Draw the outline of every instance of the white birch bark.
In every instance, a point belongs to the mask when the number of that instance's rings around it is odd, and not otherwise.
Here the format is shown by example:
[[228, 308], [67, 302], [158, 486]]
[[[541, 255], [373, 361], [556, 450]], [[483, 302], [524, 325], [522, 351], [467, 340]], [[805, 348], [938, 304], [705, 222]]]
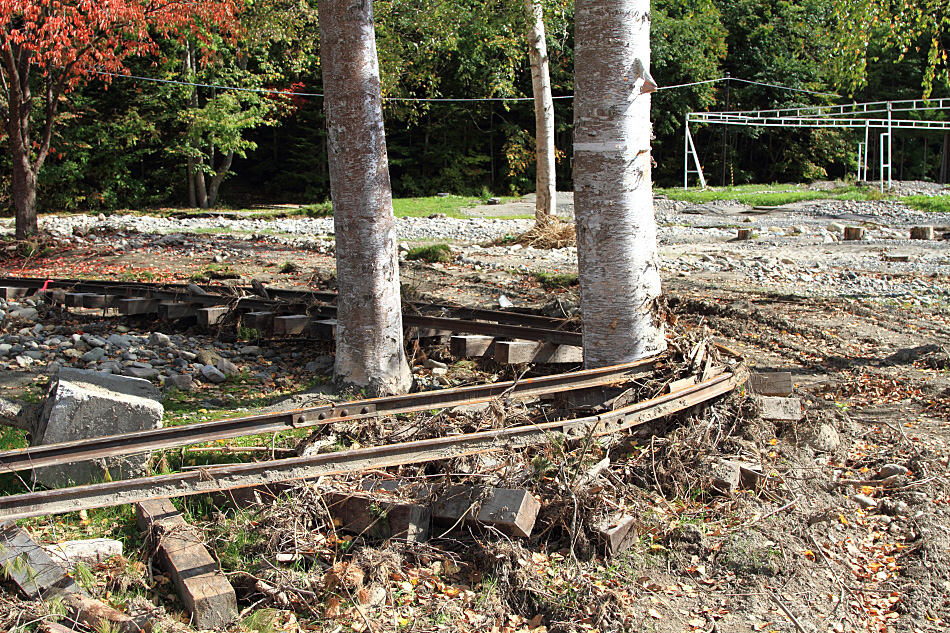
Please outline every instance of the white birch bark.
[[536, 221], [543, 222], [552, 219], [556, 213], [555, 145], [554, 140], [554, 108], [552, 96], [543, 12], [542, 5], [534, 0], [524, 0], [529, 27], [529, 54], [536, 121]]
[[650, 0], [577, 0], [575, 7], [575, 198], [585, 366], [592, 368], [630, 361], [657, 353], [665, 348], [664, 328], [656, 306], [660, 291], [659, 263], [652, 195], [650, 94], [640, 94], [638, 78], [649, 71]]
[[369, 395], [405, 393], [412, 382], [404, 351], [395, 223], [388, 166], [372, 8], [371, 1], [319, 0], [322, 63], [328, 133], [329, 172], [336, 238], [337, 275], [339, 288], [335, 372], [337, 381], [366, 388]]

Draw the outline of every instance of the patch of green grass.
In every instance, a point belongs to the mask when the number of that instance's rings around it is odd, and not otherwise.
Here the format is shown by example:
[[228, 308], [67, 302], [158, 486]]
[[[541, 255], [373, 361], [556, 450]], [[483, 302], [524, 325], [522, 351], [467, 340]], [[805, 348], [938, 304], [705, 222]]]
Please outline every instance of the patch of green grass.
[[305, 216], [313, 218], [332, 217], [333, 215], [333, 209], [332, 202], [328, 201], [325, 202], [312, 204], [301, 207], [300, 212]]
[[154, 272], [145, 270], [134, 270], [132, 271], [128, 271], [122, 272], [119, 276], [119, 281], [130, 282], [152, 282], [156, 280], [156, 275]]
[[545, 289], [552, 290], [576, 285], [579, 283], [577, 273], [558, 273], [536, 272], [531, 274]]
[[298, 264], [290, 261], [284, 261], [280, 266], [278, 270], [279, 273], [288, 274], [293, 273], [300, 272], [301, 268]]
[[451, 248], [447, 245], [442, 243], [423, 246], [421, 246], [410, 249], [405, 258], [409, 260], [420, 260], [428, 262], [450, 262], [452, 258]]
[[697, 204], [723, 200], [736, 200], [741, 203], [753, 206], [777, 206], [796, 202], [825, 199], [867, 201], [884, 199], [880, 191], [872, 187], [860, 187], [852, 185], [842, 185], [833, 189], [824, 191], [805, 190], [796, 185], [741, 185], [732, 187], [710, 187], [704, 190], [693, 189], [689, 190], [675, 188], [665, 189], [657, 189], [656, 192], [665, 195], [670, 199], [685, 201]]
[[917, 195], [915, 196], [908, 196], [900, 199], [906, 204], [917, 210], [925, 212], [942, 213], [950, 213], [950, 195], [930, 196]]
[[411, 198], [398, 198], [393, 200], [394, 214], [398, 217], [427, 217], [434, 214], [444, 214], [449, 217], [456, 218], [463, 218], [467, 217], [461, 210], [473, 207], [476, 202], [471, 198], [451, 195], [446, 197], [435, 196]]

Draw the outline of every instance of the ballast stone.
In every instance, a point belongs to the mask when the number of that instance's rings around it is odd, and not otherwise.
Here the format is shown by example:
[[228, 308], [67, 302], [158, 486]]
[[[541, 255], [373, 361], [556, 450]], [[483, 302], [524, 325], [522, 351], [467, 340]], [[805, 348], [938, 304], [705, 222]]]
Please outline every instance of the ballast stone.
[[[45, 401], [33, 434], [33, 446], [90, 439], [105, 436], [161, 428], [164, 411], [159, 390], [147, 380], [85, 370], [63, 369], [50, 383]], [[36, 468], [33, 473], [34, 481], [50, 488], [120, 479], [144, 475], [151, 453], [75, 462], [69, 464]]]

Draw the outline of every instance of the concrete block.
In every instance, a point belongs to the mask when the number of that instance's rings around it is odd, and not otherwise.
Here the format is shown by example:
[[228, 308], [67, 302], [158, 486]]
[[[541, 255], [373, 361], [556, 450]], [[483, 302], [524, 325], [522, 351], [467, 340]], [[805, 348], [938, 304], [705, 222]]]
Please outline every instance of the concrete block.
[[42, 547], [55, 562], [71, 570], [77, 562], [90, 566], [106, 561], [116, 556], [123, 556], [123, 546], [121, 542], [113, 539], [103, 538], [82, 540], [73, 540]]
[[616, 555], [628, 549], [636, 542], [638, 536], [635, 528], [635, 518], [630, 515], [622, 514], [597, 526], [596, 530], [601, 540], [604, 553], [608, 555]]
[[710, 492], [727, 495], [731, 495], [739, 488], [741, 477], [740, 467], [738, 463], [728, 460], [718, 460], [708, 465], [708, 485]]
[[771, 396], [757, 396], [756, 399], [759, 405], [760, 411], [760, 415], [763, 419], [777, 421], [800, 421], [804, 416], [800, 398], [790, 398]]
[[[51, 379], [46, 398], [33, 434], [33, 445], [39, 445], [82, 440], [143, 430], [161, 428], [163, 410], [160, 391], [146, 380], [96, 372], [63, 368], [59, 375]], [[100, 459], [34, 469], [33, 476], [35, 481], [51, 488], [126, 478], [143, 474], [151, 454], [141, 454], [107, 459]]]
[[863, 240], [865, 236], [865, 228], [849, 226], [844, 228], [844, 240], [848, 241], [852, 241]]
[[156, 547], [156, 555], [161, 565], [173, 580], [186, 611], [191, 615], [193, 627], [200, 629], [224, 629], [239, 616], [235, 592], [204, 545], [197, 532], [191, 528], [168, 499], [139, 502], [136, 506], [137, 523], [140, 529], [150, 535]]

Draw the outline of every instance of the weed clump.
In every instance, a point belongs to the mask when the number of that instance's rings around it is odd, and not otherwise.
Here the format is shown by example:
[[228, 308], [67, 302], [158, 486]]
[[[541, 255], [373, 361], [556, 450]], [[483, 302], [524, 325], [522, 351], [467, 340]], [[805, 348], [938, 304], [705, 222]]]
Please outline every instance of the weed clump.
[[406, 259], [411, 260], [419, 260], [432, 263], [437, 262], [443, 263], [450, 262], [452, 258], [451, 250], [449, 246], [445, 244], [434, 244], [432, 245], [422, 246], [410, 249], [406, 255]]
[[542, 287], [548, 290], [552, 290], [562, 288], [578, 285], [578, 275], [575, 273], [557, 273], [537, 272], [532, 275]]

